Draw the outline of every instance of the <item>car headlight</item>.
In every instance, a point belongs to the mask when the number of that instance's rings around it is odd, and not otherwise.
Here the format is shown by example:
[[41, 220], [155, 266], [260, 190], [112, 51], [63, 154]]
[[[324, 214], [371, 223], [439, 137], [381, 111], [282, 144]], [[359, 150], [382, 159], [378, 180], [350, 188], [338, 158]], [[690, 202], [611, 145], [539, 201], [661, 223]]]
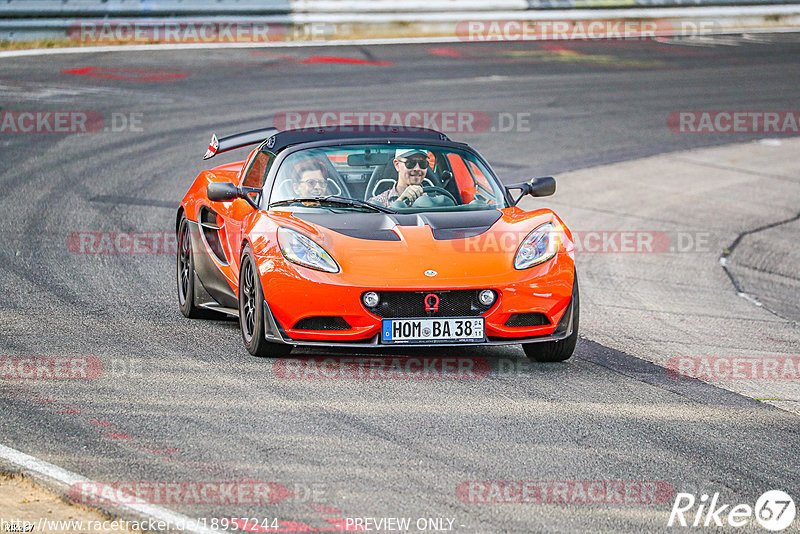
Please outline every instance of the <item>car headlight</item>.
[[542, 263], [550, 259], [557, 253], [560, 242], [558, 231], [552, 221], [541, 225], [528, 234], [518, 248], [514, 260], [514, 267], [519, 270], [526, 269]]
[[279, 227], [278, 232], [278, 240], [282, 254], [290, 261], [302, 266], [321, 271], [332, 273], [338, 273], [340, 269], [338, 265], [328, 252], [310, 238], [301, 233], [291, 229], [283, 227]]

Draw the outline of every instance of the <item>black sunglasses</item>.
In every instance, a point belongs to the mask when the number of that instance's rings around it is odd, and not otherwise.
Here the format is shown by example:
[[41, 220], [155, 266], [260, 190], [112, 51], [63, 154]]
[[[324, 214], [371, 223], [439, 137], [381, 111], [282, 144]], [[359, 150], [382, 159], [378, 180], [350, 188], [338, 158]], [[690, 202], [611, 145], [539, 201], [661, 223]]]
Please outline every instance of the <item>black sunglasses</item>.
[[421, 169], [427, 169], [429, 165], [429, 161], [426, 159], [414, 158], [409, 159], [400, 159], [405, 165], [408, 170], [413, 169], [418, 163]]

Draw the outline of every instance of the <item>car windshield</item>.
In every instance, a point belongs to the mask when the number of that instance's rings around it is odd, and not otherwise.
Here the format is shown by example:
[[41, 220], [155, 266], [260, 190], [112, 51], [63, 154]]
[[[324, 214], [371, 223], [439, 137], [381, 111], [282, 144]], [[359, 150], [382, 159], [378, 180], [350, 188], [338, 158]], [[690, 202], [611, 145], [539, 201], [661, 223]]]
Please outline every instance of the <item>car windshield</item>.
[[269, 206], [300, 206], [337, 210], [408, 212], [480, 210], [495, 209], [507, 207], [503, 188], [485, 165], [474, 155], [468, 151], [432, 145], [380, 145], [337, 146], [300, 150], [287, 156], [278, 169], [269, 198]]

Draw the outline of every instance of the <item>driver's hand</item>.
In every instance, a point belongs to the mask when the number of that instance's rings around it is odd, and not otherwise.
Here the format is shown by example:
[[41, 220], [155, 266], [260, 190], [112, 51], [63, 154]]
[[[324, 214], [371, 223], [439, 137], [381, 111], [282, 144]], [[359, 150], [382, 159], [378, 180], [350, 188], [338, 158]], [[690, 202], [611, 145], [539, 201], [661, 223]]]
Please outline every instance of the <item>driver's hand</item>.
[[403, 201], [409, 206], [413, 204], [419, 197], [423, 195], [423, 190], [422, 186], [418, 185], [409, 185], [398, 198], [399, 201]]

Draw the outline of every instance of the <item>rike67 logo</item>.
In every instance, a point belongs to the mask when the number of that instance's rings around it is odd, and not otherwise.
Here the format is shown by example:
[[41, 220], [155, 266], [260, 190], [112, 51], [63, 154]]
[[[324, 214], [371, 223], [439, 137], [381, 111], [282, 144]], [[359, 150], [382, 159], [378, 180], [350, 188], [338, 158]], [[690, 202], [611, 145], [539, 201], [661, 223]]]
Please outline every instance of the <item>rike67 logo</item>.
[[762, 494], [752, 507], [748, 504], [726, 504], [721, 501], [719, 492], [715, 493], [710, 498], [708, 494], [701, 495], [699, 499], [691, 493], [677, 493], [668, 521], [666, 526], [697, 527], [722, 527], [727, 525], [737, 528], [749, 525], [753, 517], [765, 529], [776, 532], [788, 528], [792, 523], [796, 514], [796, 507], [792, 498], [785, 492], [778, 490], [769, 490]]

